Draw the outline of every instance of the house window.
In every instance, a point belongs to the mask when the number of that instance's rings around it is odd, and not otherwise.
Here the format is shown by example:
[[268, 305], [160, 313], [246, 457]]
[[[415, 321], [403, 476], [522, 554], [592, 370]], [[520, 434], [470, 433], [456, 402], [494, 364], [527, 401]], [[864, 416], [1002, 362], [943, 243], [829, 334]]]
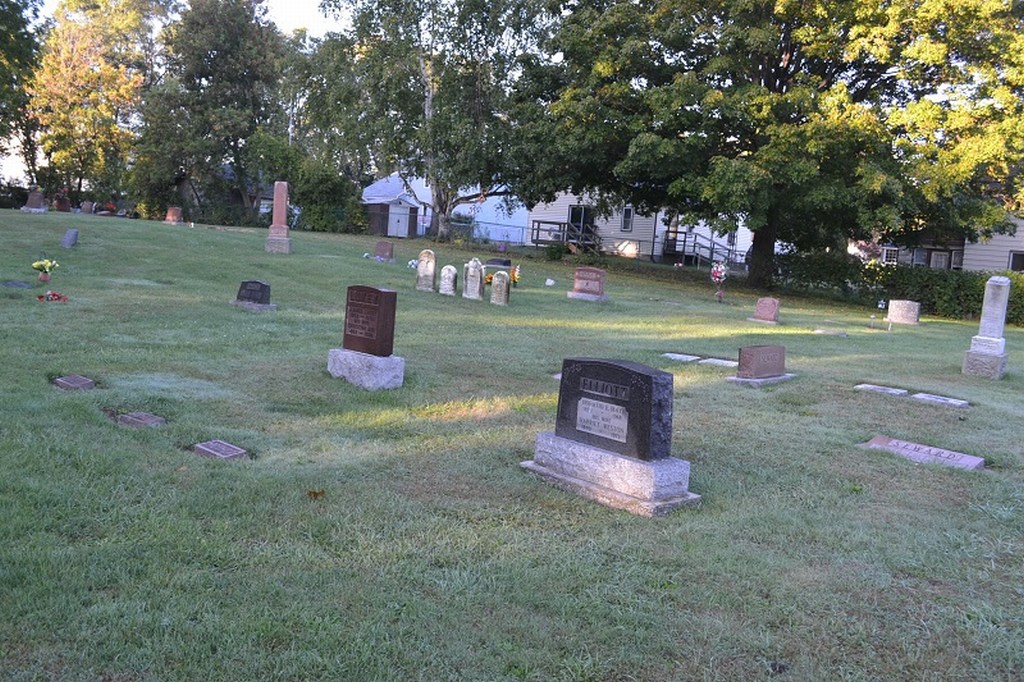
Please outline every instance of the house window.
[[634, 215], [633, 206], [627, 205], [623, 208], [621, 230], [623, 232], [632, 232], [633, 228], [633, 217]]
[[1011, 252], [1010, 255], [1009, 269], [1015, 271], [1024, 271], [1024, 252]]
[[963, 266], [963, 257], [964, 253], [960, 250], [951, 251], [951, 263], [950, 267], [954, 270], [961, 270]]
[[930, 258], [929, 267], [933, 269], [947, 269], [949, 262], [949, 252], [945, 251], [931, 251]]
[[737, 240], [737, 231], [732, 231], [726, 234], [726, 238], [727, 244], [732, 247], [736, 246]]
[[923, 266], [928, 264], [928, 250], [921, 248], [917, 248], [913, 250], [913, 265], [917, 266], [919, 265]]
[[885, 265], [894, 265], [898, 263], [899, 248], [895, 247], [881, 247], [880, 262]]

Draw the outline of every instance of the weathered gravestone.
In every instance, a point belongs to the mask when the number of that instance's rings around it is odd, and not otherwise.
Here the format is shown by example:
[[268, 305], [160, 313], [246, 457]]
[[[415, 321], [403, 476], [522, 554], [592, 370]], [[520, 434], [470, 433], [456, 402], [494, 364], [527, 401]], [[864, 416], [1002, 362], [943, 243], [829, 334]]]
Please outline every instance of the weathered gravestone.
[[34, 213], [43, 213], [47, 212], [47, 207], [45, 198], [41, 191], [36, 190], [29, 192], [26, 203], [21, 209], [20, 211]]
[[890, 300], [888, 303], [888, 313], [884, 320], [892, 323], [901, 324], [916, 325], [920, 324], [920, 303], [915, 301], [905, 300]]
[[987, 281], [983, 304], [979, 333], [972, 338], [970, 347], [963, 360], [962, 374], [994, 379], [1000, 379], [1005, 375], [1007, 368], [1007, 357], [1003, 335], [1010, 290], [1010, 280], [1003, 276], [993, 276]]
[[573, 291], [567, 292], [567, 297], [577, 299], [592, 301], [605, 301], [609, 300], [604, 291], [606, 272], [602, 269], [591, 267], [578, 267], [574, 273]]
[[348, 288], [346, 295], [345, 324], [342, 349], [330, 349], [328, 359], [328, 370], [331, 375], [368, 390], [375, 390], [399, 388], [404, 382], [404, 358], [393, 355], [394, 329], [396, 315], [397, 293], [391, 290], [356, 285]]
[[80, 206], [80, 212], [84, 214], [93, 214], [95, 207], [95, 203], [91, 201], [83, 201]]
[[882, 449], [917, 463], [933, 463], [956, 468], [975, 470], [984, 468], [985, 460], [979, 457], [935, 447], [928, 446], [879, 435], [858, 446], [867, 449]]
[[436, 257], [434, 252], [429, 249], [425, 249], [419, 254], [416, 270], [417, 275], [416, 282], [416, 290], [430, 292], [434, 292], [436, 288]]
[[463, 290], [462, 297], [473, 300], [482, 300], [485, 288], [485, 283], [482, 265], [478, 258], [474, 258], [464, 265]]
[[458, 272], [455, 266], [449, 264], [444, 266], [441, 270], [440, 282], [438, 290], [440, 294], [450, 296], [455, 296], [457, 287]]
[[505, 306], [509, 304], [510, 278], [509, 272], [504, 271], [498, 271], [493, 274], [491, 285], [491, 295], [490, 300], [491, 304]]
[[689, 462], [671, 457], [673, 391], [672, 374], [629, 361], [582, 358], [571, 358], [563, 360], [555, 432], [538, 434], [533, 460], [522, 462], [521, 466], [560, 486], [606, 505], [646, 516], [662, 515], [678, 507], [698, 503], [700, 496], [688, 491]]
[[82, 375], [71, 374], [59, 377], [53, 380], [53, 385], [62, 390], [89, 390], [94, 389], [96, 385], [94, 381]]
[[777, 324], [780, 305], [780, 301], [772, 297], [763, 297], [756, 300], [754, 316], [747, 320], [765, 324]]
[[77, 245], [80, 230], [72, 228], [67, 230], [61, 244], [62, 248], [72, 248]]
[[279, 253], [290, 254], [292, 250], [292, 241], [289, 235], [289, 229], [287, 223], [288, 191], [288, 183], [283, 181], [276, 181], [274, 188], [274, 197], [271, 224], [269, 228], [269, 235], [265, 244], [265, 250], [269, 253]]
[[182, 211], [181, 207], [171, 206], [167, 208], [165, 216], [164, 222], [170, 224], [179, 224], [182, 220]]
[[381, 240], [376, 243], [374, 253], [374, 258], [385, 261], [392, 262], [394, 261], [394, 245], [392, 242], [385, 240]]
[[740, 348], [736, 376], [727, 378], [731, 382], [755, 387], [777, 383], [791, 379], [796, 374], [787, 373], [785, 367], [785, 347], [780, 345], [755, 345]]
[[270, 285], [264, 282], [257, 280], [248, 280], [241, 283], [235, 299], [232, 304], [254, 312], [260, 312], [276, 310], [277, 306], [270, 303]]

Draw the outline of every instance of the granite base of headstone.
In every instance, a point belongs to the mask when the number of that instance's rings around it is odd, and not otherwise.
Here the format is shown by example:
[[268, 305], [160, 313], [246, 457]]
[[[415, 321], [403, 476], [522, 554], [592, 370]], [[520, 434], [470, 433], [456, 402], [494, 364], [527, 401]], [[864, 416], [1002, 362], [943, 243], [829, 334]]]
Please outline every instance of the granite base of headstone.
[[79, 230], [71, 228], [67, 230], [61, 244], [62, 248], [72, 248], [76, 246], [78, 242]]
[[758, 345], [740, 348], [736, 376], [726, 378], [730, 382], [751, 387], [758, 387], [780, 383], [795, 378], [795, 374], [786, 372], [785, 365], [785, 347], [778, 345]]
[[248, 459], [248, 452], [242, 448], [222, 440], [216, 439], [195, 444], [192, 449], [194, 453], [200, 456], [209, 458], [225, 460]]
[[867, 449], [881, 449], [917, 463], [938, 464], [949, 467], [973, 470], [984, 469], [985, 459], [966, 454], [879, 435], [858, 446]]
[[999, 380], [1007, 373], [1008, 359], [1005, 349], [1004, 329], [1010, 291], [1010, 280], [1004, 276], [993, 276], [987, 282], [983, 302], [982, 314], [978, 334], [972, 337], [970, 348], [964, 355], [961, 374]]
[[884, 321], [897, 324], [920, 325], [920, 303], [916, 301], [904, 300], [890, 300], [888, 303], [888, 313]]
[[59, 377], [53, 380], [53, 385], [62, 390], [90, 390], [95, 388], [95, 382], [85, 376], [74, 374]]
[[680, 507], [697, 505], [701, 496], [688, 491], [690, 463], [671, 456], [673, 390], [671, 374], [633, 362], [587, 358], [569, 358], [563, 362], [555, 432], [540, 433], [536, 440], [534, 458], [520, 463], [523, 468], [536, 473], [555, 485], [608, 506], [644, 516], [660, 516]]
[[266, 239], [265, 246], [266, 253], [287, 254], [293, 253], [292, 239], [289, 237], [279, 237], [271, 236]]
[[329, 351], [327, 368], [332, 377], [343, 379], [356, 386], [371, 391], [397, 389], [404, 385], [404, 370], [405, 362], [403, 357], [393, 355], [387, 356], [379, 356], [346, 349], [332, 349]]
[[277, 305], [270, 303], [270, 285], [264, 282], [256, 280], [250, 280], [241, 282], [241, 284], [235, 300], [230, 304], [252, 312], [267, 312], [277, 310]]

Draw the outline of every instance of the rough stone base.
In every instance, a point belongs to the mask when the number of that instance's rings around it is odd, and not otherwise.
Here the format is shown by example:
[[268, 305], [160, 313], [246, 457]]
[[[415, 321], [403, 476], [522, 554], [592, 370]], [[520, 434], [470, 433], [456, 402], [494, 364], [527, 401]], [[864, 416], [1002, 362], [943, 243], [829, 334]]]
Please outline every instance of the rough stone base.
[[537, 438], [534, 459], [522, 462], [522, 467], [543, 477], [555, 485], [610, 507], [649, 517], [660, 516], [682, 506], [694, 506], [699, 504], [700, 496], [688, 491], [689, 462], [675, 458], [646, 461], [634, 459], [548, 433], [540, 433]]
[[607, 295], [599, 295], [576, 292], [571, 291], [567, 293], [567, 298], [597, 302], [602, 302], [610, 300]]
[[36, 214], [44, 214], [48, 212], [48, 209], [44, 207], [40, 208], [30, 208], [26, 206], [21, 208], [21, 212], [31, 213]]
[[330, 349], [327, 367], [329, 373], [336, 378], [342, 378], [354, 385], [372, 391], [376, 390], [400, 388], [404, 382], [404, 358], [394, 355], [383, 357], [345, 349]]
[[966, 351], [962, 367], [962, 374], [971, 376], [975, 376], [997, 380], [1003, 378], [1007, 370], [1007, 353], [993, 354]]
[[753, 322], [768, 325], [777, 325], [780, 323], [776, 320], [761, 319], [754, 317], [749, 317], [746, 321]]
[[277, 309], [277, 304], [261, 304], [248, 301], [243, 301], [233, 300], [230, 304], [252, 312], [262, 312], [273, 311]]
[[268, 237], [265, 244], [265, 251], [269, 253], [277, 253], [290, 254], [292, 251], [292, 242], [291, 238], [285, 237]]

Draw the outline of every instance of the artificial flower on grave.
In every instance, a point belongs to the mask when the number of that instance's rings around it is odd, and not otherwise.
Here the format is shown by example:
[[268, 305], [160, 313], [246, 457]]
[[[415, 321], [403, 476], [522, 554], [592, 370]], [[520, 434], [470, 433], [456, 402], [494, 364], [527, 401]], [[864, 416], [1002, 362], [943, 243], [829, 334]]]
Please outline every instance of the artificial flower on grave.
[[68, 302], [68, 297], [56, 291], [51, 290], [47, 290], [45, 294], [37, 296], [37, 300], [44, 302]]
[[724, 262], [718, 261], [712, 266], [710, 275], [712, 281], [716, 286], [716, 298], [719, 303], [723, 303], [724, 293], [723, 285], [728, 275], [728, 269]]
[[515, 265], [511, 270], [510, 275], [510, 280], [514, 288], [517, 285], [521, 278], [521, 273], [519, 265]]
[[55, 260], [47, 259], [41, 259], [32, 263], [32, 268], [40, 272], [49, 274], [55, 268], [59, 267], [59, 265]]

